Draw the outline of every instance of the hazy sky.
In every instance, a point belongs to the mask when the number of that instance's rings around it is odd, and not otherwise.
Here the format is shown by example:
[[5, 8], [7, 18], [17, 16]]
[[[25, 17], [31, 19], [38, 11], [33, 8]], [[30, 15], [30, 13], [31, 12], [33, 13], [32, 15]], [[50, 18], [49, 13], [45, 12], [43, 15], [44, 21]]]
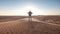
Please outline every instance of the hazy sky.
[[[60, 15], [60, 0], [0, 0], [0, 15], [27, 15], [27, 13], [29, 11], [29, 8], [31, 10], [32, 7], [32, 11], [35, 16], [37, 14], [37, 15]], [[28, 7], [27, 6], [28, 6]], [[27, 7], [27, 8], [26, 8]], [[35, 13], [35, 14], [34, 13]]]

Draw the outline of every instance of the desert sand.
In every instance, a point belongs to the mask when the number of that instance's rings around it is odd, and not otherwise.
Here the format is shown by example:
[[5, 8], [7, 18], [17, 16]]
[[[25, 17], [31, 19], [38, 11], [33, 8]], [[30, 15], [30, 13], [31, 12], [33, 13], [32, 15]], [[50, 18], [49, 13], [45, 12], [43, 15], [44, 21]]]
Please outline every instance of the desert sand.
[[[10, 17], [6, 18], [8, 17], [3, 18], [5, 17], [0, 17], [0, 34], [60, 34], [60, 24], [52, 23], [46, 21], [40, 20], [43, 18], [39, 17], [39, 19], [37, 15], [37, 17], [35, 16], [36, 17], [32, 17], [32, 21], [30, 22], [29, 23], [29, 18], [27, 17], [17, 17], [13, 16], [15, 17]], [[43, 17], [44, 17], [44, 16], [43, 15]], [[59, 16], [59, 18], [60, 18], [60, 17]]]

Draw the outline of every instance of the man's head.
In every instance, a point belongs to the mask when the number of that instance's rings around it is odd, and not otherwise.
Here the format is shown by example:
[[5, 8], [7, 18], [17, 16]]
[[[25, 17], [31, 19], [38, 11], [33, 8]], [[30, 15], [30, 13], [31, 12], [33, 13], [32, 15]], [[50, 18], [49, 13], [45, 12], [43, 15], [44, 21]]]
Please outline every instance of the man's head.
[[32, 10], [28, 11], [31, 12], [31, 11]]

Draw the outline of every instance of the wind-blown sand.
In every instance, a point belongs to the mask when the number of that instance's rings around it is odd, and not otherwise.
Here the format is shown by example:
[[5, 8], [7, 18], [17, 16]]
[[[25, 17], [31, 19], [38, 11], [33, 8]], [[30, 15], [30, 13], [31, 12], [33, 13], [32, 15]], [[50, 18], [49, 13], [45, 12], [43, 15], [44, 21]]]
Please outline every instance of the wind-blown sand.
[[60, 34], [60, 25], [51, 23], [47, 23], [39, 20], [35, 18], [32, 18], [32, 22], [30, 22], [29, 23], [28, 18], [22, 18], [24, 19], [20, 19], [9, 21], [1, 22], [0, 25], [0, 34]]

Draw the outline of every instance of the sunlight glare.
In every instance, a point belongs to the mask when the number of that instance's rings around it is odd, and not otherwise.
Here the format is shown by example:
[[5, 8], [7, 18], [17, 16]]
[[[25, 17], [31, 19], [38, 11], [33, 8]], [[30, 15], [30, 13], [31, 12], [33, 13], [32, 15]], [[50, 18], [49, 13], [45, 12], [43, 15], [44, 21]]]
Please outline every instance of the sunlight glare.
[[27, 14], [31, 9], [31, 11], [33, 14], [34, 15], [39, 15], [40, 9], [39, 9], [36, 7], [32, 5], [27, 5], [21, 8], [21, 14], [24, 15], [29, 15]]

